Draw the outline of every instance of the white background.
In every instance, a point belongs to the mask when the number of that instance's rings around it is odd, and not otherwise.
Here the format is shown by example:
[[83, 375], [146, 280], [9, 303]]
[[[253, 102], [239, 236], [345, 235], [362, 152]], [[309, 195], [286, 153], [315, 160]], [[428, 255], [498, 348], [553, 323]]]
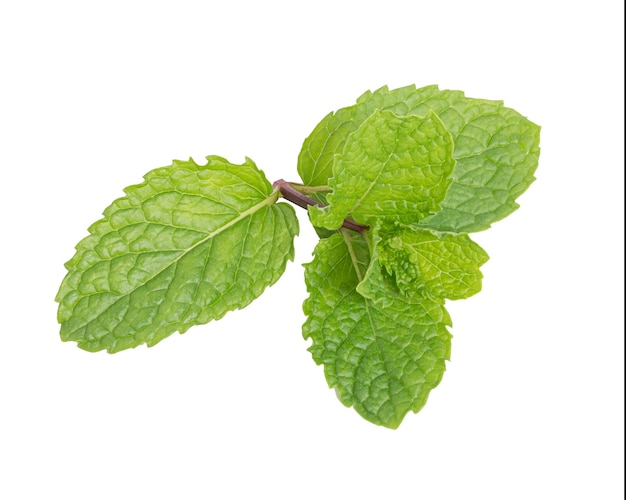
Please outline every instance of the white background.
[[[623, 499], [623, 56], [623, 4], [614, 1], [434, 2], [410, 1], [174, 2], [8, 1], [0, 6], [0, 105], [2, 318], [0, 352], [0, 499], [229, 499], [233, 498]], [[302, 141], [327, 112], [351, 104], [364, 90], [413, 84], [464, 90], [468, 96], [501, 100], [542, 126], [542, 155], [535, 184], [520, 199], [521, 209], [475, 239], [490, 253], [482, 294], [448, 306], [454, 321], [452, 359], [443, 380], [419, 415], [409, 414], [398, 431], [376, 427], [340, 404], [311, 358], [300, 332], [304, 294], [301, 263], [309, 261], [315, 238], [304, 217], [295, 260], [280, 281], [247, 309], [228, 314], [223, 320], [174, 335], [152, 349], [143, 347], [113, 355], [87, 353], [59, 340], [54, 297], [75, 244], [125, 186], [140, 182], [144, 173], [173, 160], [216, 154], [238, 163], [248, 155], [273, 179], [297, 180], [296, 160]]]

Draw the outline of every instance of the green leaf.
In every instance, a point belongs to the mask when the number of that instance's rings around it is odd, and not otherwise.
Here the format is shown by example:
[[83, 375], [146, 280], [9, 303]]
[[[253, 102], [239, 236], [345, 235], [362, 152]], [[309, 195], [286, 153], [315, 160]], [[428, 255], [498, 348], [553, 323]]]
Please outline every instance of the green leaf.
[[324, 370], [329, 386], [336, 389], [342, 403], [351, 406], [365, 418], [373, 423], [396, 429], [409, 411], [417, 412], [423, 407], [431, 389], [438, 385], [445, 370], [445, 360], [449, 359], [451, 336], [446, 327], [452, 324], [442, 304], [426, 297], [418, 303], [390, 296], [386, 303], [373, 301], [359, 294], [356, 288], [369, 264], [368, 245], [362, 237], [353, 233], [353, 236], [337, 234], [319, 242], [315, 250], [313, 261], [306, 266], [305, 278], [309, 295], [303, 306], [308, 318], [303, 326], [304, 337], [312, 339], [311, 353], [316, 363], [324, 365]]
[[453, 300], [467, 298], [481, 291], [482, 274], [479, 269], [488, 259], [487, 253], [466, 234], [441, 233], [405, 226], [385, 234], [377, 248], [378, 261], [394, 279], [400, 290], [410, 295], [429, 295]]
[[314, 186], [326, 186], [330, 177], [332, 177], [332, 169], [335, 156], [343, 151], [346, 139], [369, 117], [371, 111], [361, 106], [355, 105], [328, 114], [305, 140], [298, 158], [298, 172], [305, 185]]
[[409, 223], [418, 221], [438, 210], [450, 183], [450, 175], [454, 167], [452, 156], [453, 143], [450, 136], [437, 116], [430, 112], [425, 118], [414, 116], [400, 117], [389, 111], [375, 111], [348, 139], [341, 155], [337, 157], [329, 184], [333, 191], [327, 195], [328, 206], [324, 208], [313, 206], [309, 208], [312, 224], [330, 229], [338, 228], [347, 216], [362, 224], [371, 224], [380, 219], [389, 219]]
[[183, 333], [192, 326], [220, 318], [228, 311], [245, 307], [281, 276], [288, 260], [293, 259], [293, 240], [298, 231], [297, 219], [291, 206], [276, 202], [278, 194], [253, 162], [247, 158], [243, 165], [232, 165], [222, 158], [211, 156], [204, 167], [192, 162], [175, 161], [172, 166], [156, 169], [147, 174], [143, 183], [125, 189], [126, 196], [117, 200], [105, 210], [104, 217], [89, 228], [90, 235], [78, 244], [76, 254], [66, 265], [68, 272], [56, 297], [62, 339], [76, 341], [81, 348], [92, 351], [105, 349], [114, 352], [144, 344], [153, 345], [176, 331]]
[[[305, 140], [298, 158], [298, 171], [303, 182], [310, 186], [326, 186], [333, 173], [333, 163], [336, 155], [341, 154], [347, 139], [375, 110], [389, 110], [398, 115], [417, 114], [410, 112], [405, 103], [408, 98], [416, 94], [415, 87], [411, 86], [389, 91], [386, 86], [372, 94], [369, 90], [357, 100], [357, 104], [328, 113]], [[423, 88], [419, 92], [437, 88], [437, 86]], [[419, 116], [424, 116], [428, 113], [427, 109]]]
[[[436, 113], [452, 136], [454, 143], [454, 157], [457, 161], [452, 183], [440, 211], [424, 221], [424, 226], [434, 229], [458, 232], [469, 232], [487, 229], [493, 223], [507, 216], [519, 206], [515, 201], [533, 181], [539, 154], [539, 127], [499, 101], [468, 98], [461, 91], [439, 90], [436, 85], [418, 89], [409, 86], [393, 90], [384, 87], [372, 93], [368, 91], [357, 100], [357, 104], [327, 115], [304, 142], [298, 161], [298, 171], [305, 184], [324, 187], [332, 176], [335, 157], [341, 154], [349, 136], [376, 110], [388, 110], [398, 115], [424, 116], [430, 111]], [[318, 201], [325, 203], [324, 197], [318, 196]]]

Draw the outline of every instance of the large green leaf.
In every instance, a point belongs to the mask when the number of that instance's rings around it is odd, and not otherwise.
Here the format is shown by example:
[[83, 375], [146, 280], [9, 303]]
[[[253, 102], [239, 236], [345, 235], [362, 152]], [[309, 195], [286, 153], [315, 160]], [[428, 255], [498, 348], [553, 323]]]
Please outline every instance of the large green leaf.
[[332, 191], [327, 197], [328, 207], [309, 207], [313, 225], [333, 229], [340, 227], [345, 217], [349, 217], [362, 224], [372, 224], [378, 220], [387, 219], [409, 223], [416, 222], [438, 210], [450, 183], [450, 177], [455, 163], [452, 157], [453, 142], [438, 116], [430, 112], [425, 118], [414, 116], [401, 117], [389, 111], [374, 111], [347, 140], [342, 152], [337, 158], [329, 184]]
[[192, 326], [220, 318], [228, 311], [245, 307], [281, 276], [288, 260], [293, 259], [293, 240], [298, 231], [297, 219], [291, 206], [276, 202], [278, 194], [251, 160], [235, 166], [222, 158], [211, 156], [203, 167], [195, 163], [175, 161], [173, 165], [148, 172], [143, 183], [125, 189], [126, 196], [117, 200], [105, 210], [103, 218], [89, 228], [90, 235], [78, 244], [76, 254], [66, 265], [68, 272], [57, 295], [62, 340], [75, 340], [81, 348], [93, 351], [106, 349], [111, 353], [145, 343], [151, 346], [176, 331], [183, 333]]
[[430, 391], [441, 381], [445, 368], [445, 360], [449, 359], [451, 336], [446, 327], [451, 321], [442, 304], [426, 297], [418, 302], [406, 300], [398, 296], [384, 295], [385, 301], [373, 301], [358, 293], [356, 288], [369, 264], [368, 245], [360, 235], [352, 232], [352, 236], [337, 234], [319, 242], [315, 250], [313, 261], [306, 266], [305, 278], [309, 295], [303, 306], [308, 318], [303, 326], [304, 337], [312, 339], [311, 353], [316, 363], [324, 365], [324, 370], [329, 386], [336, 389], [340, 400], [347, 406], [353, 406], [366, 420], [395, 429], [409, 411], [417, 412], [424, 406]]
[[[452, 136], [454, 143], [454, 157], [457, 162], [451, 184], [441, 210], [423, 222], [424, 226], [435, 229], [462, 232], [481, 231], [514, 211], [518, 206], [515, 200], [533, 182], [539, 154], [539, 127], [499, 101], [468, 98], [461, 91], [439, 90], [436, 85], [417, 89], [413, 86], [392, 90], [384, 87], [372, 93], [368, 91], [357, 100], [357, 104], [327, 115], [304, 142], [298, 161], [298, 170], [304, 183], [313, 186], [326, 186], [332, 175], [336, 156], [341, 154], [348, 138], [375, 110], [388, 110], [398, 115], [426, 116], [429, 111], [436, 113]], [[318, 194], [318, 201], [325, 202], [323, 195]]]

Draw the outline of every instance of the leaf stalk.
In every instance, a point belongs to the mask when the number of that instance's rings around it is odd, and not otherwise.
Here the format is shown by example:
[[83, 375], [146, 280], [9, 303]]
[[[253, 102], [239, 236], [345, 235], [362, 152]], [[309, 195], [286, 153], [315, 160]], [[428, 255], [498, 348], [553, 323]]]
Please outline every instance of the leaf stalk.
[[[279, 190], [283, 198], [306, 210], [308, 206], [315, 205], [315, 206], [324, 207], [324, 205], [308, 196], [297, 188], [300, 186], [309, 192], [321, 191], [326, 189], [313, 190], [307, 186], [295, 183], [291, 183], [281, 179], [279, 179], [273, 183], [273, 187]], [[370, 229], [369, 226], [357, 223], [350, 219], [344, 219], [342, 227], [361, 233]]]

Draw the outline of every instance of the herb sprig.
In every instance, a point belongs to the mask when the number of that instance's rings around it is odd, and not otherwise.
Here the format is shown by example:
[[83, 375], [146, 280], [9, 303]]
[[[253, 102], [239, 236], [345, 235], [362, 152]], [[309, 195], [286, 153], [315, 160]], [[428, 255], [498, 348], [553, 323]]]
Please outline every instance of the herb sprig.
[[533, 181], [539, 155], [539, 127], [500, 102], [465, 97], [462, 92], [410, 86], [394, 90], [385, 87], [362, 95], [355, 104], [326, 115], [304, 142], [297, 164], [301, 182], [269, 181], [250, 158], [238, 166], [218, 156], [208, 156], [206, 166], [183, 160], [147, 173], [142, 183], [130, 187], [104, 211], [104, 217], [89, 228], [89, 235], [78, 244], [56, 298], [62, 339], [74, 341], [84, 350], [116, 352], [144, 344], [152, 346], [177, 331], [184, 334], [190, 327], [219, 319], [229, 311], [245, 307], [279, 279], [294, 254], [294, 239], [300, 230], [294, 207], [281, 199], [305, 209], [320, 238], [305, 272], [306, 288], [304, 337], [313, 341], [309, 349], [315, 362], [322, 365], [329, 386], [336, 389], [340, 401], [373, 423], [396, 429], [409, 411], [418, 412], [442, 378], [451, 349], [450, 320], [444, 301], [468, 298], [481, 290], [481, 267], [489, 257], [467, 234], [486, 229], [518, 208], [516, 199]]

